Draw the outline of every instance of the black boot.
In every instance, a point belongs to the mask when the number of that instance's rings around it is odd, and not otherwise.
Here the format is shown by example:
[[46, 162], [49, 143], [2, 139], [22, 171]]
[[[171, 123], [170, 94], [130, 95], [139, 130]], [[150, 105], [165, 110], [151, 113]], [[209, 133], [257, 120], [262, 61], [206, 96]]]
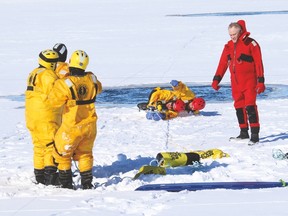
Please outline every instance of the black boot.
[[92, 172], [92, 170], [88, 170], [90, 171], [80, 172], [81, 177], [81, 181], [82, 189], [91, 189], [93, 188], [92, 181], [93, 177]]
[[241, 128], [241, 130], [239, 136], [236, 137], [236, 139], [249, 139], [248, 129], [246, 128]]
[[45, 167], [45, 173], [44, 171], [45, 181], [45, 185], [60, 185], [59, 178], [59, 174], [57, 172], [57, 168], [53, 166], [49, 166]]
[[236, 137], [230, 137], [229, 141], [242, 141], [248, 139], [249, 139], [248, 128], [241, 128], [240, 134]]
[[249, 145], [253, 145], [259, 143], [259, 134], [251, 134], [251, 138], [248, 144]]
[[34, 169], [34, 173], [37, 184], [45, 184], [44, 169]]
[[259, 135], [260, 127], [251, 127], [251, 138], [248, 144], [249, 145], [254, 145], [258, 143], [259, 143]]
[[70, 170], [59, 170], [59, 177], [60, 187], [69, 189], [73, 189], [73, 185], [72, 174], [71, 168]]

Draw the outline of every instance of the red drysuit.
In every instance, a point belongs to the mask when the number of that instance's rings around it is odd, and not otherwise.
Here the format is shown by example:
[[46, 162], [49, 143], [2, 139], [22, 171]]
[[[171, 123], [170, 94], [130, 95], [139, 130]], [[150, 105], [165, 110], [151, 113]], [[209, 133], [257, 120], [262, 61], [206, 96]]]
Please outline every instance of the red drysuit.
[[228, 67], [231, 74], [231, 81], [232, 95], [240, 128], [248, 128], [248, 119], [253, 134], [253, 127], [255, 133], [259, 133], [259, 127], [260, 127], [256, 102], [257, 93], [261, 93], [265, 90], [264, 79], [264, 72], [260, 48], [259, 44], [253, 39], [249, 37], [250, 33], [246, 31], [245, 21], [240, 20], [237, 22], [242, 28], [242, 32], [238, 39], [235, 43], [231, 40], [225, 45], [220, 59], [218, 67], [213, 80], [212, 86], [215, 90], [219, 89], [218, 85], [225, 73]]

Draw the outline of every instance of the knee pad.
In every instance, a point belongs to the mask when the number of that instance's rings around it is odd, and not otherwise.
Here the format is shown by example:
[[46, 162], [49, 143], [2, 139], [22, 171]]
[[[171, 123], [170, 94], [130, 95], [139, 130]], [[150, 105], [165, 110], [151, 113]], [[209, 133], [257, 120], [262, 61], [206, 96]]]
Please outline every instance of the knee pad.
[[255, 105], [251, 105], [253, 106], [247, 106], [246, 109], [248, 114], [249, 122], [250, 123], [258, 123], [258, 113], [257, 106]]

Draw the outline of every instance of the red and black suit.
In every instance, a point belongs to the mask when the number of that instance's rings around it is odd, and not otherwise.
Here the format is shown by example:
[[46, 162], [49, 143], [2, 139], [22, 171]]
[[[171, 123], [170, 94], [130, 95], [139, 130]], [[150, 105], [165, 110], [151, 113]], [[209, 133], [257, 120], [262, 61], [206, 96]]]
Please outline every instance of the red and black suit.
[[257, 93], [261, 93], [265, 90], [264, 79], [264, 73], [260, 45], [253, 39], [249, 37], [250, 33], [246, 31], [245, 21], [241, 20], [237, 22], [242, 28], [242, 33], [235, 44], [231, 39], [226, 45], [225, 45], [221, 56], [217, 70], [213, 79], [213, 82], [219, 83], [223, 77], [228, 67], [231, 74], [231, 80], [232, 96], [234, 100], [234, 105], [241, 130], [248, 130], [250, 123], [251, 133], [254, 134], [258, 134], [260, 128], [258, 112], [256, 102]]

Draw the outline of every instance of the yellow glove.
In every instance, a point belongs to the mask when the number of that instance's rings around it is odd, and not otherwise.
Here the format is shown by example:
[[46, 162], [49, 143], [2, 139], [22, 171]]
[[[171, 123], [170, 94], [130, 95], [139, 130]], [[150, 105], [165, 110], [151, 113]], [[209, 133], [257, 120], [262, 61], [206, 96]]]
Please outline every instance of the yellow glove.
[[156, 108], [158, 111], [162, 111], [162, 102], [161, 101], [157, 101], [157, 104]]

